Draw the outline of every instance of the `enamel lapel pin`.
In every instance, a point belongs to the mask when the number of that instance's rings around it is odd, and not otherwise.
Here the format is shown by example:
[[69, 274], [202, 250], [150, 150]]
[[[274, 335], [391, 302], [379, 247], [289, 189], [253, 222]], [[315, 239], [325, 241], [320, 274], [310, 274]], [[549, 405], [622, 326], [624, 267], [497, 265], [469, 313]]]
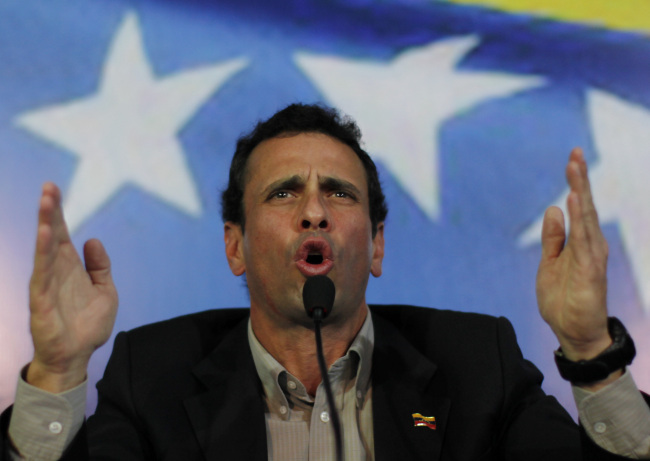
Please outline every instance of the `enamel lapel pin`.
[[436, 424], [435, 417], [431, 416], [427, 417], [419, 413], [413, 413], [412, 415], [414, 422], [415, 427], [421, 426], [425, 426], [433, 430], [437, 429], [436, 428]]

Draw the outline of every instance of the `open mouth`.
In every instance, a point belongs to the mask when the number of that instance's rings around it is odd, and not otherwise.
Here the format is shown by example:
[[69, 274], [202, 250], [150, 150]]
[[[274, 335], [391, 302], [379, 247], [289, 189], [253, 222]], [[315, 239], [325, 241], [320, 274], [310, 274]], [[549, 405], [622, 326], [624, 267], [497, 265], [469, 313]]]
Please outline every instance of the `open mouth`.
[[323, 238], [310, 238], [303, 241], [294, 258], [295, 264], [301, 273], [306, 276], [325, 275], [332, 269], [333, 265], [332, 250], [329, 243]]
[[310, 252], [307, 257], [305, 261], [309, 264], [316, 265], [323, 263], [323, 255], [318, 252]]

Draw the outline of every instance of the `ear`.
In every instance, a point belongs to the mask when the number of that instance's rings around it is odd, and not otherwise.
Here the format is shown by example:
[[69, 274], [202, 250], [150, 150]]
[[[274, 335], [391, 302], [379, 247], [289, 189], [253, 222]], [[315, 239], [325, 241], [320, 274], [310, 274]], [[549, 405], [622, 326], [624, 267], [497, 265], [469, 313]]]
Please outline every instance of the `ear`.
[[377, 231], [373, 240], [373, 251], [371, 267], [371, 274], [375, 277], [381, 276], [382, 272], [382, 265], [384, 254], [384, 223], [382, 222], [377, 225]]
[[226, 256], [231, 270], [234, 275], [239, 276], [245, 273], [245, 262], [243, 254], [243, 233], [240, 225], [229, 221], [224, 224], [224, 239]]

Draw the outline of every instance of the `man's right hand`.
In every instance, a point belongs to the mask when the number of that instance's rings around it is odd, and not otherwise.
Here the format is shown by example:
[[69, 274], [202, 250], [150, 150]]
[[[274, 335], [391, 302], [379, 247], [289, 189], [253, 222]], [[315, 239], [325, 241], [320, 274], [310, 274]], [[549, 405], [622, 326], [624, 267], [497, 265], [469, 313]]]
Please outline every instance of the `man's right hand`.
[[48, 392], [59, 393], [72, 388], [85, 380], [88, 363], [93, 352], [108, 340], [114, 324], [118, 302], [117, 292], [111, 276], [109, 258], [101, 242], [95, 239], [90, 240], [84, 244], [85, 268], [71, 241], [63, 215], [60, 190], [52, 183], [45, 183], [40, 202], [34, 268], [30, 283], [30, 324], [34, 347], [34, 357], [27, 371], [27, 382]]

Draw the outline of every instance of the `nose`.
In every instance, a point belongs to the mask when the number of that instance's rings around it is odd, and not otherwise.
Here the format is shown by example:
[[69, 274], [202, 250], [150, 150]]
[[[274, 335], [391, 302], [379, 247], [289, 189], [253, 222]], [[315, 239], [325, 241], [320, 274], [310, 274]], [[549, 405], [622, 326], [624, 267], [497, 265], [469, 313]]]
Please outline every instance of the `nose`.
[[311, 194], [304, 197], [305, 203], [301, 211], [300, 219], [300, 227], [305, 230], [328, 230], [331, 224], [331, 220], [329, 214], [328, 209], [323, 197], [318, 194]]

